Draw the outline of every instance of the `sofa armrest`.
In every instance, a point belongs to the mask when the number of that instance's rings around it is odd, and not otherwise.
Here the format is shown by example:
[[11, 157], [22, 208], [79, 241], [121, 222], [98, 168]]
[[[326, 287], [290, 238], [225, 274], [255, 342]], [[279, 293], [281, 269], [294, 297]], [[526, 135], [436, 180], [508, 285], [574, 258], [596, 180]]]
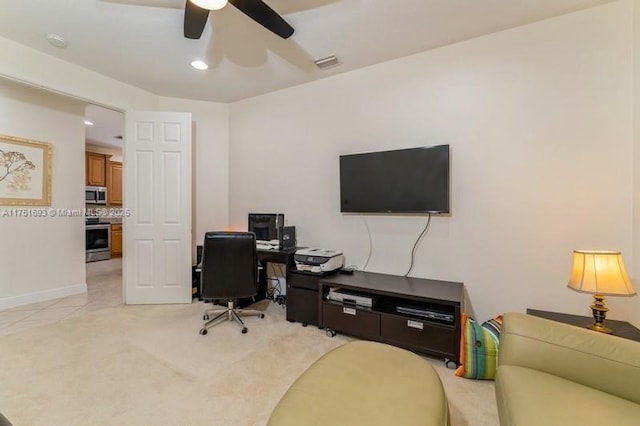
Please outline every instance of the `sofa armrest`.
[[608, 335], [553, 321], [519, 313], [508, 313], [504, 316], [498, 360], [498, 368], [503, 365], [511, 365], [525, 367], [541, 371], [615, 395], [640, 404], [640, 343], [614, 336]]

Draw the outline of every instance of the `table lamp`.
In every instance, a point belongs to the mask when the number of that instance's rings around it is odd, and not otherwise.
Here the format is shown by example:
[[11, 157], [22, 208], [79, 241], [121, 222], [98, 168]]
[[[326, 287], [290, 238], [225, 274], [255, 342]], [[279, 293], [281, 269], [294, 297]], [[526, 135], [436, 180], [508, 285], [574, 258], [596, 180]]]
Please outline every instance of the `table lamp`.
[[605, 295], [613, 295], [630, 296], [636, 294], [624, 266], [621, 252], [609, 251], [597, 251], [573, 250], [573, 264], [568, 287], [576, 291], [594, 294], [594, 303], [591, 307], [595, 323], [587, 328], [604, 333], [611, 333], [610, 329], [606, 327], [604, 323], [608, 309], [604, 304]]

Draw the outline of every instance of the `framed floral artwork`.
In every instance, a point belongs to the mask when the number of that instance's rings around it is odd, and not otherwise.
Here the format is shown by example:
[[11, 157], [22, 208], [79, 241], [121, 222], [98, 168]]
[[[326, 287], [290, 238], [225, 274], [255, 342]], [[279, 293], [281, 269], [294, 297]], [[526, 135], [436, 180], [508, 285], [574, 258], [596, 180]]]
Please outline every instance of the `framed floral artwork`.
[[4, 135], [0, 135], [0, 205], [20, 205], [51, 206], [52, 148], [51, 144], [38, 141]]

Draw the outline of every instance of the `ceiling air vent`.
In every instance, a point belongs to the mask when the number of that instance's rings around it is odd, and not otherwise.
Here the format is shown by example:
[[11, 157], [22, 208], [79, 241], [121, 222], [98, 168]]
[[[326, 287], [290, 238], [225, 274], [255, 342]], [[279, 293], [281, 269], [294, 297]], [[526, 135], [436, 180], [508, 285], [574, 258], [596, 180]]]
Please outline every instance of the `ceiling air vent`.
[[339, 65], [339, 63], [338, 58], [334, 55], [332, 55], [327, 57], [315, 60], [314, 62], [319, 69], [324, 69], [338, 65]]

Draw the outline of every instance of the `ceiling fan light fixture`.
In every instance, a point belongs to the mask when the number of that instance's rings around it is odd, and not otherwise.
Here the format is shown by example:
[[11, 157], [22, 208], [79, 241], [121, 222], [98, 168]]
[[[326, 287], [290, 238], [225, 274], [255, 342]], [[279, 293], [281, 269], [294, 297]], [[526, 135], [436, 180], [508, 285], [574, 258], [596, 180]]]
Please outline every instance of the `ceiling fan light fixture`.
[[217, 10], [221, 9], [227, 5], [228, 1], [229, 0], [188, 0], [190, 1], [197, 6], [198, 6], [205, 9], [212, 10]]
[[208, 64], [201, 60], [195, 60], [191, 62], [191, 66], [195, 69], [202, 71], [207, 70], [208, 68]]

